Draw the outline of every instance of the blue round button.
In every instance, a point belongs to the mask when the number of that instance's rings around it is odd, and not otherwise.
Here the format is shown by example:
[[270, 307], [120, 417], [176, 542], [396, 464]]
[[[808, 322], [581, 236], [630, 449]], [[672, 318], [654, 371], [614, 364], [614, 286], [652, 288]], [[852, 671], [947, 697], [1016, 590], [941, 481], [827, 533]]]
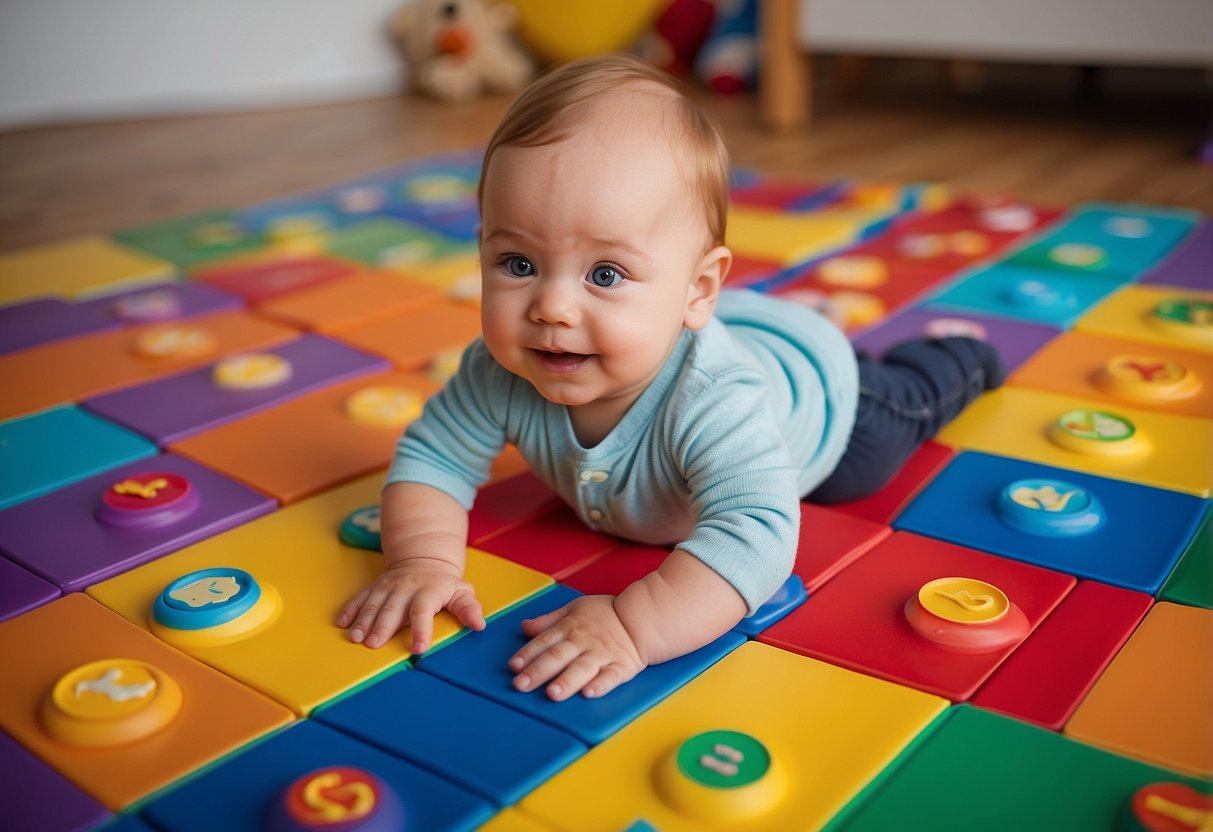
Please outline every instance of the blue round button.
[[261, 597], [261, 587], [249, 572], [233, 568], [210, 568], [189, 573], [169, 583], [157, 598], [153, 610], [154, 619], [163, 626], [181, 630], [197, 630], [219, 625], [235, 620], [250, 610]]
[[341, 542], [349, 546], [381, 552], [380, 520], [380, 508], [377, 504], [361, 508], [351, 513], [342, 523], [339, 530], [339, 538]]
[[1028, 308], [1073, 307], [1077, 305], [1077, 298], [1073, 292], [1041, 279], [1027, 279], [1016, 282], [1008, 291], [1008, 300], [1016, 306]]
[[999, 518], [1014, 529], [1033, 535], [1061, 537], [1086, 534], [1101, 526], [1105, 518], [1103, 506], [1094, 495], [1085, 489], [1064, 481], [1049, 479], [1023, 479], [1011, 483], [1001, 491], [998, 507]]

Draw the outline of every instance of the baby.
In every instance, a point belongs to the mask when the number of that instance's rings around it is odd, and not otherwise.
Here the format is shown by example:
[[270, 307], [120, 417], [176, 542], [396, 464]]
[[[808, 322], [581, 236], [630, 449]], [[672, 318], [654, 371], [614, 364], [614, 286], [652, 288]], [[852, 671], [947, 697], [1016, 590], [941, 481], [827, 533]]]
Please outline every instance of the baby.
[[714, 640], [764, 603], [790, 575], [797, 547], [802, 496], [825, 503], [855, 499], [879, 489], [917, 446], [1005, 374], [996, 350], [964, 337], [905, 344], [879, 362], [857, 357], [843, 333], [815, 311], [751, 292], [721, 292], [732, 261], [725, 241], [729, 161], [719, 130], [665, 75], [635, 58], [613, 56], [566, 64], [536, 80], [514, 103], [488, 145], [481, 177], [482, 336], [466, 350], [457, 374], [402, 437], [380, 502], [385, 572], [342, 609], [338, 621], [354, 641], [378, 648], [408, 624], [415, 654], [429, 649], [435, 615], [444, 608], [473, 630], [485, 627], [473, 586], [463, 579], [469, 508], [496, 455], [511, 441], [533, 469], [592, 529], [671, 549], [660, 568], [614, 596], [585, 596], [522, 625], [529, 642], [508, 661], [517, 690], [545, 687], [550, 699], [602, 696], [651, 665], [686, 654]]

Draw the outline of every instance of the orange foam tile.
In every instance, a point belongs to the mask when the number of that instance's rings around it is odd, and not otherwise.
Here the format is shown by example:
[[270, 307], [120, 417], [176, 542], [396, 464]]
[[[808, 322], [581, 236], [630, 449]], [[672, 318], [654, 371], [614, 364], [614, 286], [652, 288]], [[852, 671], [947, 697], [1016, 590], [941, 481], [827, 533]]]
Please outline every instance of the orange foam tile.
[[376, 322], [383, 319], [411, 313], [429, 306], [442, 298], [442, 292], [438, 288], [384, 272], [371, 272], [276, 297], [256, 305], [259, 313], [317, 332], [332, 333]]
[[100, 235], [90, 235], [17, 250], [0, 255], [0, 303], [8, 303], [38, 296], [55, 295], [81, 297], [171, 279], [175, 271], [173, 264], [138, 250], [129, 248]]
[[[5, 393], [0, 399], [0, 419], [6, 419], [65, 402], [75, 401], [121, 387], [148, 381], [196, 367], [233, 352], [262, 349], [284, 342], [299, 333], [293, 328], [261, 319], [242, 311], [230, 311], [179, 322], [152, 324], [61, 341], [0, 357], [0, 387]], [[178, 351], [151, 356], [140, 353], [156, 334], [168, 332], [191, 333], [182, 339], [194, 345]]]
[[1161, 602], [1155, 605], [1067, 724], [1064, 732], [1073, 738], [1183, 772], [1207, 778], [1213, 777], [1213, 640], [1213, 610]]
[[[405, 424], [420, 413], [422, 401], [436, 390], [434, 383], [420, 376], [403, 373], [386, 373], [362, 377], [318, 392], [185, 439], [170, 446], [175, 451], [274, 497], [284, 504], [293, 503], [324, 490], [387, 466]], [[370, 422], [357, 420], [347, 413], [348, 402], [359, 393], [384, 389], [391, 394], [400, 393], [401, 405], [388, 403], [384, 419]]]
[[[86, 596], [76, 592], [0, 625], [0, 663], [9, 668], [0, 702], [0, 727], [110, 809], [119, 810], [293, 719], [291, 712], [274, 701], [172, 648]], [[96, 709], [110, 697], [109, 709], [121, 717], [167, 720], [159, 730], [124, 744], [87, 747], [70, 744], [48, 733], [44, 709], [47, 696], [65, 675], [92, 662], [121, 659], [149, 665], [170, 681], [154, 686], [150, 692], [120, 701], [94, 687], [74, 694], [75, 700], [92, 699], [94, 738], [107, 728], [114, 729], [114, 720]], [[180, 707], [175, 714], [165, 704], [172, 681], [181, 691]], [[82, 681], [103, 682], [105, 667], [82, 675]], [[8, 813], [10, 822], [20, 818]]]
[[402, 370], [420, 370], [427, 366], [437, 354], [463, 348], [480, 334], [480, 314], [476, 309], [447, 300], [443, 300], [421, 310], [341, 332], [338, 337], [355, 346], [386, 358]]
[[1049, 342], [1010, 377], [1009, 384], [1082, 396], [1087, 399], [1182, 415], [1213, 418], [1213, 354], [1085, 332], [1067, 332]]

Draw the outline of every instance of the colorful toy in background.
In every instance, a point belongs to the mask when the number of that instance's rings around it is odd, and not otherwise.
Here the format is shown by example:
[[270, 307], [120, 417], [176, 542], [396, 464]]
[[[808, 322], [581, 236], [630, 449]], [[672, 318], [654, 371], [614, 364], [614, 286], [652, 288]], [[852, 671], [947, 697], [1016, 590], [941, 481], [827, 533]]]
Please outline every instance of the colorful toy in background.
[[657, 19], [652, 30], [640, 42], [637, 48], [642, 57], [674, 75], [692, 79], [718, 94], [733, 94], [755, 88], [758, 69], [758, 0], [673, 0]]
[[[728, 236], [736, 257], [730, 283], [831, 310], [859, 348], [877, 356], [900, 339], [964, 333], [996, 344], [1011, 371], [1005, 387], [980, 398], [873, 498], [834, 507], [805, 505], [794, 576], [758, 613], [698, 652], [651, 668], [605, 698], [558, 703], [513, 689], [505, 661], [523, 642], [519, 622], [583, 594], [617, 593], [667, 554], [588, 530], [512, 452], [502, 456], [469, 515], [468, 577], [480, 590], [489, 626], [476, 634], [439, 615], [433, 651], [409, 656], [404, 637], [372, 652], [333, 626], [334, 611], [382, 566], [377, 498], [396, 439], [478, 333], [475, 198], [478, 152], [423, 159], [313, 192], [0, 255], [0, 661], [10, 670], [0, 702], [0, 798], [22, 830], [212, 830], [219, 805], [226, 832], [316, 829], [646, 830], [866, 829], [1204, 829], [1213, 817], [1213, 511], [1210, 504], [1213, 423], [1213, 221], [1189, 211], [1097, 203], [1062, 210], [926, 185], [787, 182], [736, 172]], [[960, 793], [978, 810], [950, 811]]]
[[630, 49], [658, 16], [663, 0], [527, 0], [508, 0], [519, 12], [519, 37], [539, 59], [546, 62], [565, 62], [600, 54]]
[[512, 33], [518, 18], [513, 5], [489, 0], [410, 0], [395, 13], [388, 26], [409, 63], [410, 80], [418, 90], [441, 101], [470, 101], [485, 93], [512, 93], [520, 91], [535, 73], [531, 60], [513, 39]]

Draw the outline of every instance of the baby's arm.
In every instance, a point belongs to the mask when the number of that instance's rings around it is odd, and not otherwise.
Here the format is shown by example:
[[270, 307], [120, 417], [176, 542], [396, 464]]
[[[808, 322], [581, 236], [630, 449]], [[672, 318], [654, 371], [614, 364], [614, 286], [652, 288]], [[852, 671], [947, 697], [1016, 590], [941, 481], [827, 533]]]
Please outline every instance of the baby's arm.
[[412, 626], [412, 653], [421, 653], [429, 648], [433, 630], [433, 616], [447, 608], [462, 624], [480, 631], [485, 625], [482, 609], [470, 584], [462, 578], [466, 557], [467, 513], [457, 501], [438, 489], [418, 483], [400, 482], [388, 486], [383, 492], [381, 504], [382, 541], [386, 570], [367, 588], [346, 604], [338, 617], [338, 626], [350, 628], [350, 640], [375, 648], [382, 646], [405, 625]]
[[645, 667], [689, 653], [709, 643], [737, 624], [748, 610], [745, 600], [728, 582], [700, 560], [685, 551], [675, 550], [656, 571], [626, 588], [619, 596], [584, 596], [547, 615], [523, 622], [524, 633], [533, 639], [510, 659], [509, 668], [516, 673], [515, 687], [528, 692], [552, 680], [545, 690], [550, 698], [559, 702], [581, 691], [587, 698], [602, 696], [637, 675]]

